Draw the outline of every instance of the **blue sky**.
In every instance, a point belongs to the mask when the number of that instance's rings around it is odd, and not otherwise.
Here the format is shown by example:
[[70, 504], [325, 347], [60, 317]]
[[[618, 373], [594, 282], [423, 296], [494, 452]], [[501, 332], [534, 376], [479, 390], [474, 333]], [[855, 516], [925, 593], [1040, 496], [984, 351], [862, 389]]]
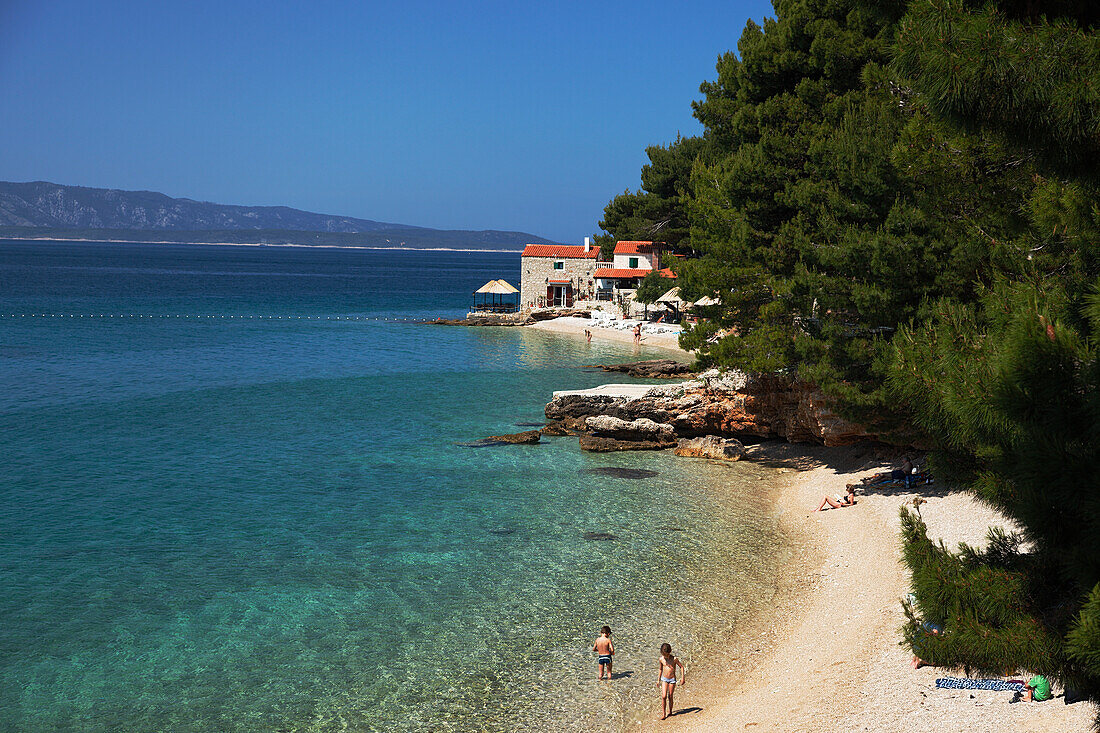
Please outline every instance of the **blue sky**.
[[193, 1], [175, 3], [50, 0], [0, 0], [0, 180], [47, 180], [67, 184], [150, 190], [220, 203], [275, 205], [439, 228], [522, 230], [568, 243], [594, 232], [608, 199], [627, 188], [638, 188], [645, 146], [700, 132], [689, 108], [701, 81], [714, 78], [717, 56], [734, 47], [747, 20], [774, 14], [768, 1], [750, 0], [719, 2], [433, 2], [409, 0], [382, 3]]

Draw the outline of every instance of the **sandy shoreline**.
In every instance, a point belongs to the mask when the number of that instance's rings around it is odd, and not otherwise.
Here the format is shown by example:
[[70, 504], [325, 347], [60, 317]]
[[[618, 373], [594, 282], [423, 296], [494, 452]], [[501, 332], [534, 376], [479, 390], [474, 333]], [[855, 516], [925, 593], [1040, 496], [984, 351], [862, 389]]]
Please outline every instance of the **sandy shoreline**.
[[[593, 332], [593, 341], [611, 341], [633, 344], [632, 332], [597, 326], [594, 320], [577, 317], [563, 317], [534, 323], [524, 327], [534, 329], [572, 335], [580, 338], [584, 338], [584, 330], [588, 329]], [[654, 333], [643, 333], [642, 346], [653, 347], [675, 352], [682, 357], [689, 359], [694, 355], [679, 347], [678, 334]]]
[[1061, 697], [1042, 703], [1009, 704], [1010, 693], [936, 689], [935, 678], [962, 673], [928, 667], [912, 671], [908, 652], [897, 644], [904, 619], [900, 604], [909, 584], [900, 560], [898, 508], [918, 493], [928, 501], [921, 510], [932, 535], [952, 547], [960, 541], [981, 545], [988, 525], [1002, 523], [995, 513], [962, 493], [948, 493], [935, 485], [915, 487], [913, 492], [888, 488], [861, 493], [856, 507], [813, 513], [825, 494], [832, 495], [891, 464], [889, 457], [873, 448], [830, 449], [769, 442], [754, 449], [754, 459], [790, 473], [773, 493], [782, 528], [795, 544], [794, 557], [780, 580], [776, 611], [742, 632], [733, 644], [743, 655], [729, 670], [708, 669], [705, 661], [687, 660], [693, 674], [676, 696], [677, 715], [659, 723], [656, 694], [640, 730], [719, 731], [946, 731], [1058, 731], [1089, 731], [1096, 708], [1087, 702], [1066, 706]]

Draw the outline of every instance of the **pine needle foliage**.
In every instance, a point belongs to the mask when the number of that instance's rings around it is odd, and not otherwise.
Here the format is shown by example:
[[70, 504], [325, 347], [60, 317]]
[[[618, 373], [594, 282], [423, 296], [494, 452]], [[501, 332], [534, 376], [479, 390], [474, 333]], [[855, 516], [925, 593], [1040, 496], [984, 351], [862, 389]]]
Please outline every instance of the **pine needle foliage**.
[[[938, 323], [919, 332], [906, 329], [894, 343], [896, 359], [892, 383], [915, 400], [922, 384], [930, 387], [916, 403], [918, 419], [937, 426], [943, 438], [939, 470], [966, 482], [976, 497], [1000, 510], [1021, 528], [1017, 536], [994, 531], [985, 552], [963, 546], [956, 554], [932, 543], [919, 517], [902, 509], [904, 557], [912, 573], [916, 607], [911, 609], [905, 640], [926, 659], [938, 664], [961, 667], [992, 675], [1023, 668], [1043, 672], [1097, 699], [1100, 695], [1100, 447], [1100, 308], [1089, 308], [1082, 318], [1090, 325], [1085, 334], [1066, 324], [1057, 313], [1071, 301], [1037, 290], [1031, 285], [1004, 283], [985, 296], [981, 308], [944, 308]], [[917, 619], [940, 623], [947, 632], [930, 639]]]

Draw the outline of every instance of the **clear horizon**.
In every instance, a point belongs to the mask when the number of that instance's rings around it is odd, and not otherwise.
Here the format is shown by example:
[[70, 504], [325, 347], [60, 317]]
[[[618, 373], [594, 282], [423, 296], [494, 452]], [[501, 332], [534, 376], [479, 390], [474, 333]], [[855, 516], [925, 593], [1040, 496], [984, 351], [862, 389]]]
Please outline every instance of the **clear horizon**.
[[527, 8], [494, 1], [460, 8], [437, 2], [355, 6], [322, 1], [306, 9], [286, 3], [203, 2], [165, 7], [130, 1], [93, 4], [64, 0], [49, 5], [19, 1], [0, 6], [0, 92], [8, 101], [7, 114], [0, 117], [0, 179], [146, 191], [222, 204], [274, 206], [441, 229], [518, 230], [568, 244], [595, 232], [605, 203], [624, 189], [636, 190], [647, 147], [701, 132], [690, 111], [701, 81], [714, 79], [717, 56], [734, 48], [746, 22], [774, 15], [770, 3], [752, 0], [639, 7], [619, 1], [594, 9], [576, 1]]

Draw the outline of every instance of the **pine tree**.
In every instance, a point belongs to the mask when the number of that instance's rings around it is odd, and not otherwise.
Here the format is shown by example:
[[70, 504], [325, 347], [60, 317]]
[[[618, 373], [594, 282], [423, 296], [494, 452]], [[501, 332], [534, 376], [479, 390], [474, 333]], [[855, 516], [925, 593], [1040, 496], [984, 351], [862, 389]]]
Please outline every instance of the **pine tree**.
[[[1018, 534], [991, 529], [989, 548], [980, 552], [964, 546], [957, 553], [932, 543], [919, 516], [902, 510], [905, 559], [913, 574], [914, 596], [906, 638], [930, 662], [995, 674], [1020, 668], [1043, 672], [1100, 701], [1100, 399], [1100, 272], [1098, 191], [1092, 170], [1097, 153], [1095, 132], [1100, 116], [1092, 79], [1100, 72], [1100, 36], [1090, 28], [1096, 12], [1084, 3], [1044, 3], [1045, 17], [1032, 12], [1036, 3], [1009, 2], [984, 4], [948, 1], [913, 3], [899, 30], [896, 68], [940, 120], [1014, 152], [1031, 183], [1016, 182], [1023, 226], [989, 234], [991, 262], [970, 301], [939, 299], [929, 307], [927, 320], [902, 329], [893, 340], [889, 384], [897, 399], [908, 402], [919, 425], [939, 442], [933, 459], [936, 472], [963, 485], [1016, 522]], [[974, 230], [978, 215], [1005, 198], [1002, 192], [959, 221]], [[922, 632], [921, 619], [943, 624], [946, 633], [934, 637]]]

